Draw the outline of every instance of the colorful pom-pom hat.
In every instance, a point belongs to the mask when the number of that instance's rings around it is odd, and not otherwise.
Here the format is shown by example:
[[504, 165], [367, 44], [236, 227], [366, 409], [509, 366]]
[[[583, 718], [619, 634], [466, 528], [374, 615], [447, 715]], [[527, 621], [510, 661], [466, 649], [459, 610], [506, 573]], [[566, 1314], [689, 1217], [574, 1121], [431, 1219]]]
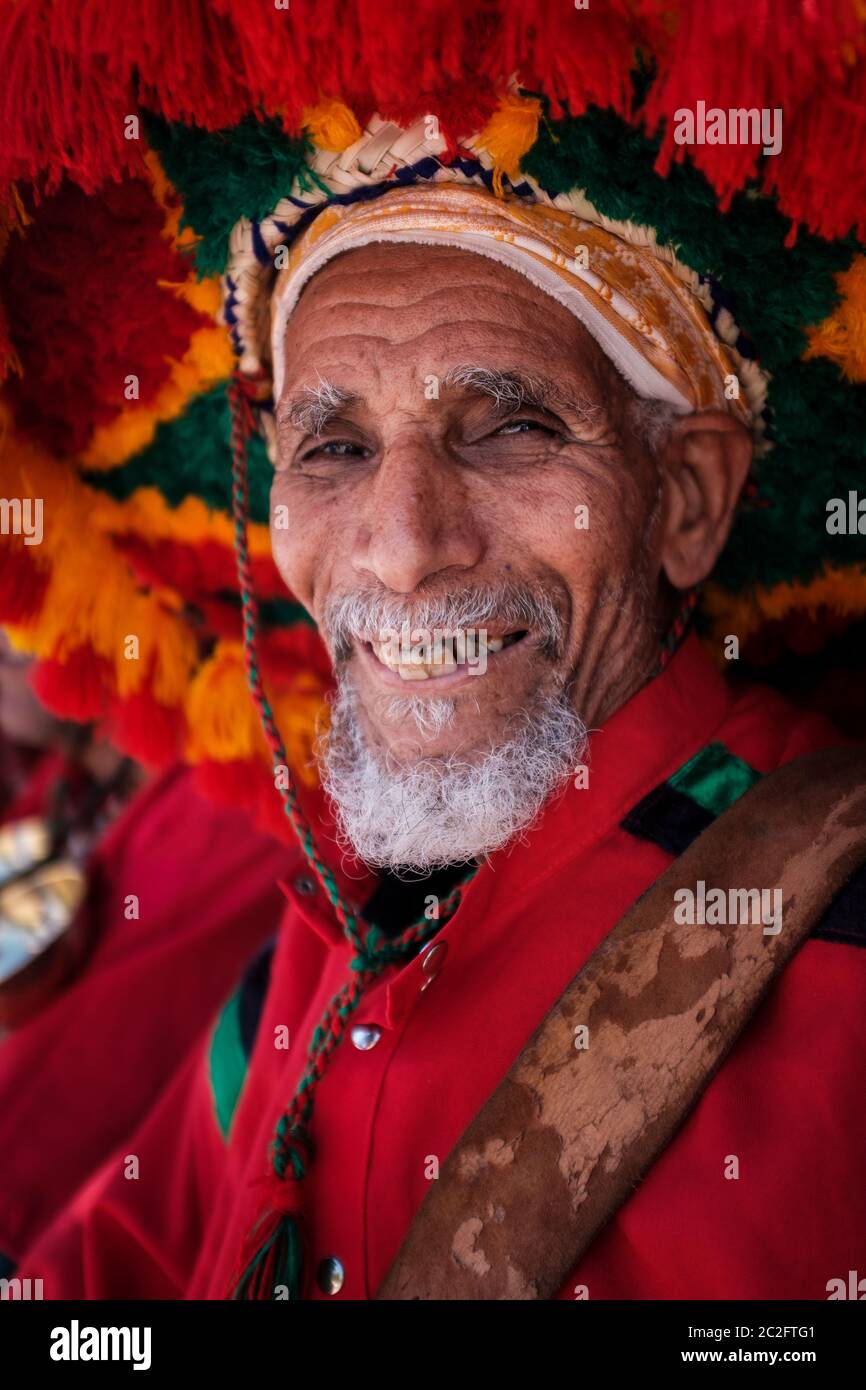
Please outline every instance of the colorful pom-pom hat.
[[[44, 702], [66, 718], [102, 721], [120, 747], [152, 765], [187, 759], [210, 795], [249, 804], [266, 824], [285, 826], [244, 670], [245, 623], [232, 551], [232, 413], [258, 428], [246, 442], [249, 516], [244, 572], [258, 596], [259, 680], [297, 784], [313, 788], [312, 744], [331, 676], [325, 651], [305, 613], [283, 586], [271, 558], [267, 526], [273, 373], [272, 320], [284, 271], [276, 258], [354, 209], [435, 185], [485, 191], [491, 204], [550, 209], [652, 259], [699, 309], [756, 436], [756, 464], [726, 553], [701, 598], [699, 620], [719, 653], [724, 634], [739, 636], [742, 660], [856, 730], [863, 702], [866, 617], [866, 499], [861, 532], [858, 488], [866, 496], [866, 13], [859, 0], [736, 0], [723, 6], [704, 0], [481, 0], [472, 7], [429, 0], [398, 8], [375, 0], [190, 0], [182, 6], [142, 0], [131, 10], [117, 0], [0, 0], [0, 443], [4, 534], [0, 551], [0, 619], [18, 647], [36, 654], [35, 685]], [[712, 143], [706, 113], [781, 111], [781, 148], [765, 155], [762, 143]], [[681, 112], [695, 113], [696, 143], [677, 143]]]

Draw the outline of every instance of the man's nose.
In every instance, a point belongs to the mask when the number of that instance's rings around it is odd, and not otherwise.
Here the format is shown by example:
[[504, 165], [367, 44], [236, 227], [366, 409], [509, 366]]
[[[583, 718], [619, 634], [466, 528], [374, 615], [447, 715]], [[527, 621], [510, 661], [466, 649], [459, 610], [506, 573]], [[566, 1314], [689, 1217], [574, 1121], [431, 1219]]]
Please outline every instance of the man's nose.
[[393, 446], [385, 454], [374, 475], [359, 518], [351, 560], [356, 570], [373, 575], [383, 586], [395, 592], [410, 593], [435, 574], [450, 569], [469, 570], [479, 563], [485, 551], [480, 518], [474, 514], [459, 466], [420, 441]]

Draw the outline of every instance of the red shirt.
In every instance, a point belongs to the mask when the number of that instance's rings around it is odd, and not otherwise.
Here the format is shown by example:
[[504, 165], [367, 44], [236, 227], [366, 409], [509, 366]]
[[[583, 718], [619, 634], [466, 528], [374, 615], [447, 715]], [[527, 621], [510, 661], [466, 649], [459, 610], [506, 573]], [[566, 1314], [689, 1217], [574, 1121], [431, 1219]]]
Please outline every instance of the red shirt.
[[[428, 989], [421, 957], [387, 970], [352, 1019], [380, 1030], [377, 1044], [363, 1051], [345, 1037], [318, 1088], [312, 1134], [316, 1154], [307, 1183], [308, 1270], [335, 1256], [346, 1271], [341, 1291], [328, 1295], [310, 1277], [307, 1298], [367, 1299], [377, 1290], [425, 1193], [434, 1157], [442, 1161], [564, 988], [615, 923], [670, 862], [670, 854], [620, 828], [624, 815], [703, 747], [716, 740], [761, 773], [835, 738], [824, 722], [797, 712], [769, 691], [752, 689], [736, 698], [691, 637], [664, 673], [641, 690], [593, 736], [589, 785], [551, 802], [529, 836], [492, 856], [473, 879], [457, 912], [439, 931], [440, 967]], [[826, 1298], [826, 1281], [862, 1264], [866, 1215], [864, 1090], [866, 950], [816, 939], [807, 942], [781, 977], [672, 1144], [588, 1251], [559, 1295], [571, 1299], [580, 1284], [592, 1298]], [[303, 1068], [308, 1039], [328, 1000], [346, 980], [349, 951], [320, 892], [309, 895], [288, 884], [291, 903], [282, 928], [249, 1068], [226, 1141], [219, 1128], [208, 1072], [208, 1050], [193, 1058], [131, 1147], [141, 1158], [141, 1179], [125, 1181], [116, 1162], [86, 1190], [47, 1240], [22, 1265], [21, 1276], [44, 1277], [45, 1296], [223, 1297], [231, 1286], [242, 1238], [258, 1214], [271, 1134]], [[282, 1025], [290, 1029], [289, 1051], [274, 1046]], [[725, 1178], [731, 1154], [739, 1158], [739, 1179]]]
[[[251, 830], [242, 813], [213, 806], [195, 794], [192, 771], [174, 768], [136, 794], [104, 834], [88, 862], [88, 910], [95, 914], [96, 946], [81, 974], [28, 1023], [0, 1040], [0, 1255], [15, 1261], [119, 1143], [136, 1128], [187, 1055], [252, 952], [277, 928], [284, 903], [276, 884], [301, 854]], [[126, 916], [127, 896], [138, 897], [138, 918]], [[51, 789], [37, 769], [44, 798]]]

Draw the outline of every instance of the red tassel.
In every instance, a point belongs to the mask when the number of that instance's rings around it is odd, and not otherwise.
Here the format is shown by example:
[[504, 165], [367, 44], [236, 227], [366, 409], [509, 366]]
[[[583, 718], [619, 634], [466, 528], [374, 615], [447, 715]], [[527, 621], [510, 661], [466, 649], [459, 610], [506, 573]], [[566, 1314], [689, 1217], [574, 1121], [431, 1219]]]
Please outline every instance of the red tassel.
[[[224, 592], [233, 592], [237, 583], [236, 564], [232, 548], [213, 540], [194, 543], [166, 540], [149, 543], [139, 535], [119, 533], [115, 538], [117, 546], [128, 559], [137, 579], [144, 584], [171, 587], [191, 603]], [[264, 598], [285, 598], [285, 587], [270, 555], [253, 557], [252, 566], [257, 593]]]
[[520, 4], [498, 5], [488, 44], [479, 51], [478, 68], [493, 83], [515, 73], [523, 87], [542, 92], [551, 99], [551, 115], [560, 117], [566, 104], [572, 116], [582, 113], [591, 103], [627, 114], [631, 101], [630, 75], [638, 45], [657, 51], [666, 43], [666, 29], [661, 22], [665, 8], [658, 0], [643, 0], [638, 5], [624, 0], [607, 0], [603, 6], [591, 2], [585, 10], [553, 0], [521, 0]]
[[[104, 62], [78, 45], [63, 42], [63, 13], [80, 7], [59, 5], [50, 0], [19, 0], [0, 5], [0, 55], [4, 79], [0, 85], [0, 189], [16, 180], [36, 179], [45, 191], [54, 191], [66, 174], [88, 192], [95, 192], [103, 183], [142, 169], [143, 142], [124, 138], [124, 117], [137, 110], [132, 97], [131, 70], [123, 76], [109, 72]], [[117, 15], [126, 15], [126, 7], [115, 6]]]
[[304, 1247], [301, 1220], [305, 1204], [304, 1175], [309, 1163], [309, 1150], [305, 1138], [299, 1137], [292, 1141], [294, 1155], [288, 1164], [289, 1177], [279, 1177], [275, 1170], [255, 1184], [266, 1183], [268, 1190], [268, 1198], [264, 1211], [243, 1241], [231, 1297], [242, 1300], [275, 1299], [279, 1287], [285, 1288], [288, 1299], [297, 1300], [302, 1296], [304, 1260]]
[[158, 702], [146, 687], [125, 699], [110, 695], [108, 703], [107, 737], [129, 756], [155, 770], [170, 766], [181, 758], [186, 729], [185, 720], [181, 709], [166, 706]]
[[235, 124], [253, 105], [252, 94], [244, 80], [232, 25], [206, 0], [138, 0], [131, 6], [97, 0], [78, 0], [74, 6], [66, 6], [68, 41], [80, 53], [98, 55], [118, 83], [128, 83], [134, 72], [141, 105], [162, 113], [167, 118], [214, 129]]
[[[795, 193], [800, 159], [818, 182], [821, 169], [843, 160], [824, 218], [834, 236], [857, 207], [863, 184], [849, 185], [844, 171], [863, 168], [859, 133], [853, 147], [835, 137], [849, 108], [840, 104], [846, 68], [864, 48], [857, 6], [846, 0], [756, 0], [750, 5], [720, 5], [711, 0], [612, 0], [578, 9], [564, 0], [481, 0], [470, 6], [452, 6], [433, 0], [382, 9], [382, 0], [293, 0], [285, 10], [266, 0], [139, 0], [133, 8], [104, 0], [82, 0], [66, 6], [47, 0], [17, 0], [0, 6], [0, 52], [5, 70], [0, 96], [0, 184], [35, 177], [50, 191], [66, 173], [89, 192], [140, 167], [143, 141], [124, 139], [124, 119], [141, 104], [169, 118], [214, 129], [234, 124], [251, 110], [281, 115], [288, 130], [300, 129], [304, 109], [324, 95], [339, 96], [364, 120], [374, 108], [403, 123], [434, 111], [451, 145], [483, 125], [505, 81], [513, 74], [525, 86], [548, 93], [555, 116], [567, 105], [575, 115], [592, 103], [627, 113], [631, 102], [630, 74], [636, 48], [656, 56], [660, 74], [649, 95], [645, 118], [653, 130], [664, 120], [665, 134], [657, 168], [663, 173], [688, 150], [726, 203], [758, 165], [758, 145], [676, 146], [673, 137], [675, 111], [704, 99], [709, 107], [783, 107], [787, 140], [806, 124], [817, 139], [802, 134], [802, 155], [774, 161], [794, 216], [808, 201]], [[830, 109], [825, 120], [815, 113], [824, 104]]]
[[793, 219], [788, 244], [795, 242], [799, 223], [830, 240], [844, 236], [853, 228], [860, 240], [866, 240], [866, 59], [862, 59], [848, 75], [844, 88], [825, 91], [798, 109], [780, 156], [764, 163], [764, 188], [778, 194], [780, 209]]
[[12, 625], [27, 622], [41, 611], [49, 581], [48, 571], [40, 566], [33, 557], [31, 549], [15, 538], [4, 537], [0, 553], [0, 621]]
[[100, 719], [104, 715], [106, 697], [113, 675], [109, 664], [88, 645], [73, 650], [66, 660], [45, 660], [38, 663], [33, 671], [32, 686], [37, 696], [44, 705], [60, 717], [84, 723]]
[[[70, 184], [36, 208], [26, 235], [12, 238], [0, 270], [0, 291], [12, 326], [13, 344], [22, 366], [22, 377], [11, 377], [7, 388], [19, 428], [60, 456], [83, 450], [95, 425], [108, 423], [129, 404], [124, 395], [129, 373], [138, 377], [138, 401], [147, 405], [170, 374], [170, 358], [181, 359], [196, 328], [210, 322], [158, 282], [184, 282], [189, 267], [163, 237], [164, 216], [145, 180], [128, 180], [92, 199]], [[72, 361], [87, 364], [84, 371], [70, 371]]]
[[681, 6], [673, 45], [646, 102], [645, 119], [651, 131], [663, 121], [666, 129], [655, 169], [664, 176], [674, 160], [681, 161], [687, 157], [704, 171], [719, 195], [721, 206], [728, 207], [733, 194], [756, 172], [761, 154], [761, 145], [751, 144], [677, 145], [674, 141], [675, 113], [681, 108], [695, 112], [698, 99], [704, 101], [707, 109], [783, 108], [783, 154], [766, 161], [774, 165], [783, 156], [793, 126], [800, 118], [800, 106], [820, 104], [828, 91], [844, 80], [843, 47], [857, 40], [859, 29], [853, 5], [848, 0], [756, 0], [751, 6], [716, 5], [715, 0], [694, 0]]

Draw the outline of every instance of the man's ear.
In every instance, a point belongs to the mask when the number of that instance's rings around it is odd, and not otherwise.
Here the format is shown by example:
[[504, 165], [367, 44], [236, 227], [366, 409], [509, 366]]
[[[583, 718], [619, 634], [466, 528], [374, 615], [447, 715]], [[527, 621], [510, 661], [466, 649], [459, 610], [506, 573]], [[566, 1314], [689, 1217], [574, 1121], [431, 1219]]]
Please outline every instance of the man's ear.
[[736, 506], [751, 464], [752, 438], [743, 424], [725, 412], [716, 410], [677, 419], [662, 447], [660, 461], [664, 480], [665, 520], [661, 541], [661, 564], [668, 579], [675, 588], [685, 590], [701, 582], [711, 572], [729, 534]]

